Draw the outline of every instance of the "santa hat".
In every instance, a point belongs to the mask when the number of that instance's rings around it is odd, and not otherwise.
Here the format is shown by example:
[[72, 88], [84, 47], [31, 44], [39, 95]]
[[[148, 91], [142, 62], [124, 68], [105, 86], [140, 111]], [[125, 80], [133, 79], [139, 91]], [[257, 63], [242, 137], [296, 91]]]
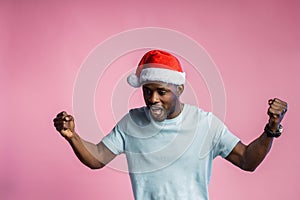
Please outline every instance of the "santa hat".
[[183, 72], [181, 65], [177, 58], [169, 53], [159, 50], [153, 50], [146, 53], [142, 58], [136, 70], [135, 74], [130, 74], [127, 78], [127, 82], [133, 87], [137, 88], [144, 84], [144, 83], [152, 81], [156, 81], [178, 85], [185, 84], [185, 72]]

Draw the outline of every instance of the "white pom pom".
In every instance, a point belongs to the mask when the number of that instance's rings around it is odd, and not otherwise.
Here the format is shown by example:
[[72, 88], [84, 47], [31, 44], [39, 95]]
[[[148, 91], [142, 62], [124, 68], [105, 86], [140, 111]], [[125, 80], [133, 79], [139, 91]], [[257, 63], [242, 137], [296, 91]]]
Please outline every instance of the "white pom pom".
[[127, 78], [127, 80], [128, 84], [132, 86], [133, 87], [137, 88], [141, 86], [140, 85], [139, 78], [135, 75], [137, 74], [130, 74]]

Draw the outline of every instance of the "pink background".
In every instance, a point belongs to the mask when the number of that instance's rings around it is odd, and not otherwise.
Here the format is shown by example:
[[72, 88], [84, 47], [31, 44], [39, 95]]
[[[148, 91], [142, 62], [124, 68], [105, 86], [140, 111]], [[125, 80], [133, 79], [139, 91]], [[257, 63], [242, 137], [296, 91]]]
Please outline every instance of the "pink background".
[[[210, 199], [238, 200], [243, 199], [270, 199], [274, 200], [291, 199], [299, 199], [300, 193], [298, 187], [300, 162], [298, 158], [300, 153], [298, 146], [300, 138], [296, 113], [300, 111], [298, 105], [300, 98], [298, 90], [300, 83], [298, 76], [300, 72], [300, 4], [296, 1], [283, 0], [279, 1], [172, 1], [168, 0], [162, 1], [46, 1], [22, 0], [16, 1], [0, 0], [0, 87], [1, 95], [0, 104], [1, 108], [0, 147], [0, 199], [8, 200], [57, 199], [133, 199], [128, 175], [109, 168], [98, 171], [89, 170], [79, 162], [68, 145], [53, 128], [52, 120], [58, 111], [66, 110], [72, 114], [72, 93], [77, 74], [83, 61], [96, 45], [113, 35], [125, 30], [152, 26], [173, 29], [190, 36], [205, 48], [217, 65], [223, 79], [227, 97], [226, 125], [240, 137], [244, 143], [248, 143], [260, 134], [267, 120], [267, 100], [276, 96], [289, 102], [289, 110], [283, 122], [285, 134], [274, 142], [271, 152], [260, 167], [253, 173], [244, 172], [218, 157], [214, 163], [212, 180], [210, 186]], [[210, 106], [207, 99], [202, 104], [204, 109], [209, 110]], [[113, 127], [111, 123], [106, 126], [107, 131]], [[132, 60], [133, 66], [139, 60]], [[98, 111], [102, 115], [109, 114]]]

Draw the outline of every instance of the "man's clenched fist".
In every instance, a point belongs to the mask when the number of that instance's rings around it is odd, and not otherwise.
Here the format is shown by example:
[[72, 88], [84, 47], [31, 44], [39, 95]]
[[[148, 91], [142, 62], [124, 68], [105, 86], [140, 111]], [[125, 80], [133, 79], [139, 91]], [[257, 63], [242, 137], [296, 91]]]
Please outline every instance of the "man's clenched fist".
[[270, 99], [268, 102], [269, 106], [268, 110], [269, 120], [269, 127], [271, 131], [276, 132], [279, 128], [279, 126], [288, 108], [288, 107], [287, 103], [277, 98], [273, 98], [275, 99]]
[[57, 131], [61, 133], [61, 135], [67, 139], [72, 137], [75, 133], [75, 125], [73, 116], [69, 115], [64, 111], [60, 113], [53, 119], [54, 125]]

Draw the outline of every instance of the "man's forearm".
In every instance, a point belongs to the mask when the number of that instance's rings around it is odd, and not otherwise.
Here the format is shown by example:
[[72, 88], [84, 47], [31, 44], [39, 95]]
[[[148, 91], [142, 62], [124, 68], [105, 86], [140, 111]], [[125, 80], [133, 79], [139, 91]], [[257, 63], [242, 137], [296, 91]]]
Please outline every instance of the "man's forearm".
[[103, 167], [104, 165], [93, 155], [97, 155], [98, 154], [98, 150], [96, 145], [86, 141], [82, 140], [79, 135], [75, 133], [72, 137], [67, 139], [76, 155], [81, 162], [85, 165], [92, 169], [98, 169]]
[[263, 133], [260, 137], [256, 139], [247, 146], [245, 151], [244, 160], [242, 168], [249, 171], [254, 171], [259, 165], [263, 160], [270, 150], [272, 145], [273, 139], [272, 137], [268, 137], [266, 133]]

